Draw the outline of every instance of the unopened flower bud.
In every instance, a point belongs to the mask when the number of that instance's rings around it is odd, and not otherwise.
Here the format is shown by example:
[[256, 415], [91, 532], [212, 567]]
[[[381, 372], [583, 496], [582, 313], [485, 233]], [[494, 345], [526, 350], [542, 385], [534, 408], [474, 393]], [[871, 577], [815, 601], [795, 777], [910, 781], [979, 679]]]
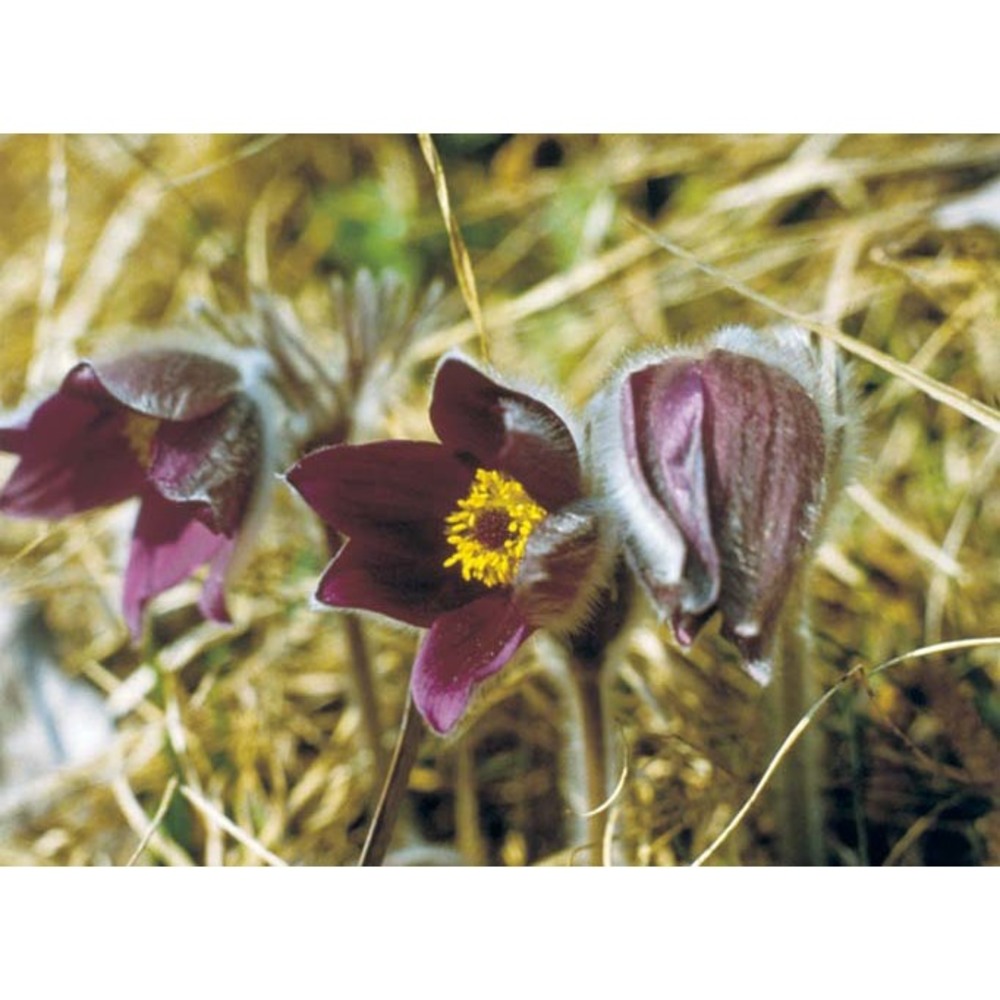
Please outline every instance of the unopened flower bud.
[[839, 373], [824, 371], [803, 330], [789, 328], [764, 335], [746, 327], [725, 328], [698, 349], [669, 351], [629, 368], [600, 402], [594, 431], [597, 471], [618, 511], [629, 560], [655, 605], [670, 619], [678, 643], [687, 647], [716, 610], [722, 614], [722, 634], [736, 645], [749, 672], [762, 683], [769, 681], [772, 648], [780, 617], [827, 506], [843, 448], [844, 424], [838, 405]]

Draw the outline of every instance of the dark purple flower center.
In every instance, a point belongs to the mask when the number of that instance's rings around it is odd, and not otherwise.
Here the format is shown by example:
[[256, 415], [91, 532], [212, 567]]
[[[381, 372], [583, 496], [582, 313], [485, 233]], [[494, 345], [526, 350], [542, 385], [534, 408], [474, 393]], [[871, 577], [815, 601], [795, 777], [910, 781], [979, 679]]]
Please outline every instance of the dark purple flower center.
[[511, 522], [510, 515], [507, 511], [493, 508], [484, 510], [478, 514], [472, 527], [472, 535], [476, 542], [487, 548], [495, 550], [502, 549], [507, 541], [512, 535], [510, 528]]

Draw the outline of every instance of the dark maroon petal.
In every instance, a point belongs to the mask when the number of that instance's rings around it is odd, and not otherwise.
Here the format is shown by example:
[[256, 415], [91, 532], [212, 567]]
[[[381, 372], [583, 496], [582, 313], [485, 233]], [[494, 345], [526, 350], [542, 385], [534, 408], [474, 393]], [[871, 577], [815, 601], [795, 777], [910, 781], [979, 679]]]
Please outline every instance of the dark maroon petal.
[[124, 436], [125, 411], [107, 399], [104, 406], [78, 396], [65, 385], [60, 390], [39, 405], [25, 421], [0, 431], [0, 447], [20, 455], [21, 459], [0, 495], [0, 511], [12, 516], [55, 518], [119, 502], [141, 490], [144, 474]]
[[250, 493], [259, 476], [262, 457], [262, 432], [257, 408], [248, 396], [240, 393], [225, 406], [204, 417], [181, 423], [165, 422], [160, 425], [153, 442], [153, 457], [148, 473], [150, 480], [166, 499], [178, 502], [196, 502], [206, 504], [210, 512], [208, 522], [213, 529], [224, 534], [233, 534], [241, 521]]
[[718, 550], [715, 543], [705, 464], [704, 439], [705, 404], [704, 389], [696, 364], [685, 359], [676, 359], [635, 372], [624, 385], [625, 448], [635, 477], [647, 500], [652, 499], [651, 511], [665, 544], [675, 546], [678, 530], [685, 546], [682, 581], [678, 587], [674, 579], [676, 567], [643, 566], [652, 590], [672, 593], [686, 612], [700, 613], [715, 601], [720, 587]]
[[[125, 574], [123, 607], [125, 620], [134, 637], [140, 634], [143, 611], [150, 600], [188, 577], [197, 568], [222, 556], [231, 544], [231, 540], [210, 530], [197, 516], [197, 506], [174, 504], [149, 489], [143, 499], [134, 531], [129, 561]], [[207, 603], [214, 616], [220, 606], [217, 579], [211, 585]]]
[[822, 498], [825, 451], [823, 428], [818, 409], [801, 385], [787, 373], [748, 356], [713, 350], [701, 365], [710, 407], [711, 437], [709, 483], [723, 584], [718, 603], [726, 621], [723, 631], [752, 657], [766, 657], [772, 633], [811, 536]]
[[563, 420], [550, 408], [538, 400], [500, 385], [460, 358], [447, 357], [436, 372], [430, 411], [432, 425], [445, 446], [457, 453], [469, 456], [478, 466], [503, 471], [519, 481], [536, 501], [551, 511], [581, 496], [581, 472], [575, 442]]
[[474, 472], [441, 445], [427, 442], [385, 441], [361, 445], [337, 445], [312, 452], [289, 470], [287, 479], [326, 523], [351, 538], [368, 541], [382, 552], [396, 552], [406, 560], [418, 551], [430, 559], [444, 561], [447, 555], [444, 519], [468, 491]]
[[[241, 385], [241, 375], [236, 367], [212, 357], [187, 350], [156, 348], [134, 352], [112, 360], [91, 362], [77, 367], [89, 370], [105, 390], [119, 402], [137, 412], [160, 419], [176, 421], [194, 420], [212, 413], [233, 397]], [[76, 377], [83, 387], [88, 373], [82, 370]]]
[[465, 605], [486, 591], [480, 584], [464, 581], [460, 573], [443, 568], [444, 554], [429, 556], [417, 546], [408, 553], [381, 550], [357, 541], [349, 541], [321, 577], [316, 594], [318, 600], [333, 607], [367, 610], [419, 627], [429, 627], [439, 615]]
[[449, 732], [457, 723], [466, 709], [476, 687], [503, 667], [532, 631], [511, 603], [505, 592], [485, 596], [461, 608], [439, 617], [421, 644], [414, 664], [411, 685], [415, 705], [432, 728], [442, 734]]

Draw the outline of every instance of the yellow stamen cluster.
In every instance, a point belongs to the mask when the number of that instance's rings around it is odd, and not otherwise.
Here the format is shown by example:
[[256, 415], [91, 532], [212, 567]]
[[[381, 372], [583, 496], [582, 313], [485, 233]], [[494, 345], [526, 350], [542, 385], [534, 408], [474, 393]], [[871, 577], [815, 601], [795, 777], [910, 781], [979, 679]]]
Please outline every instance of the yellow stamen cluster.
[[123, 432], [129, 447], [143, 468], [148, 468], [152, 459], [152, 440], [160, 424], [158, 419], [131, 412], [126, 415]]
[[[458, 502], [457, 509], [446, 518], [447, 540], [455, 552], [444, 561], [444, 567], [459, 565], [464, 580], [477, 580], [489, 587], [511, 584], [531, 533], [548, 512], [531, 498], [519, 481], [498, 471], [478, 468], [467, 496]], [[505, 537], [497, 537], [497, 515], [507, 518]]]

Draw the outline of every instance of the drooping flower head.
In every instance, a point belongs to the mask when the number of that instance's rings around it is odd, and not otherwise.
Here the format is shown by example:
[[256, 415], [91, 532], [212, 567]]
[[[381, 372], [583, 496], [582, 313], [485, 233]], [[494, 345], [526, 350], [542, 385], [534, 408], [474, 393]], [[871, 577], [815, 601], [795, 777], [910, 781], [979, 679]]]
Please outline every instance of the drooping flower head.
[[221, 356], [190, 348], [164, 347], [133, 351], [105, 361], [82, 361], [71, 369], [56, 392], [0, 430], [0, 448], [21, 458], [0, 494], [0, 512], [15, 517], [57, 519], [138, 496], [140, 504], [124, 580], [123, 615], [133, 635], [140, 633], [143, 611], [150, 600], [207, 564], [208, 572], [199, 603], [202, 613], [211, 620], [229, 621], [224, 590], [239, 540], [250, 518], [260, 508], [273, 465], [273, 436], [267, 415], [272, 408], [265, 380], [268, 359], [253, 350]]
[[546, 403], [500, 384], [457, 355], [450, 355], [438, 366], [429, 416], [441, 443], [397, 440], [329, 447], [309, 454], [288, 472], [288, 480], [325, 522], [348, 539], [319, 582], [317, 600], [334, 607], [371, 611], [429, 631], [418, 650], [411, 682], [415, 705], [434, 730], [445, 734], [457, 724], [478, 686], [501, 669], [536, 627], [570, 631], [582, 621], [608, 563], [605, 529], [593, 504], [585, 498], [583, 475], [574, 437], [565, 421]]
[[842, 453], [844, 426], [838, 405], [838, 374], [824, 372], [803, 331], [789, 328], [764, 335], [744, 326], [724, 329], [699, 349], [673, 351], [629, 368], [600, 403], [595, 437], [603, 444], [596, 458], [620, 519], [629, 559], [655, 605], [669, 617], [677, 640], [686, 647], [716, 610], [722, 613], [722, 634], [736, 645], [749, 671], [764, 684], [769, 679], [772, 647], [780, 616], [825, 509]]

